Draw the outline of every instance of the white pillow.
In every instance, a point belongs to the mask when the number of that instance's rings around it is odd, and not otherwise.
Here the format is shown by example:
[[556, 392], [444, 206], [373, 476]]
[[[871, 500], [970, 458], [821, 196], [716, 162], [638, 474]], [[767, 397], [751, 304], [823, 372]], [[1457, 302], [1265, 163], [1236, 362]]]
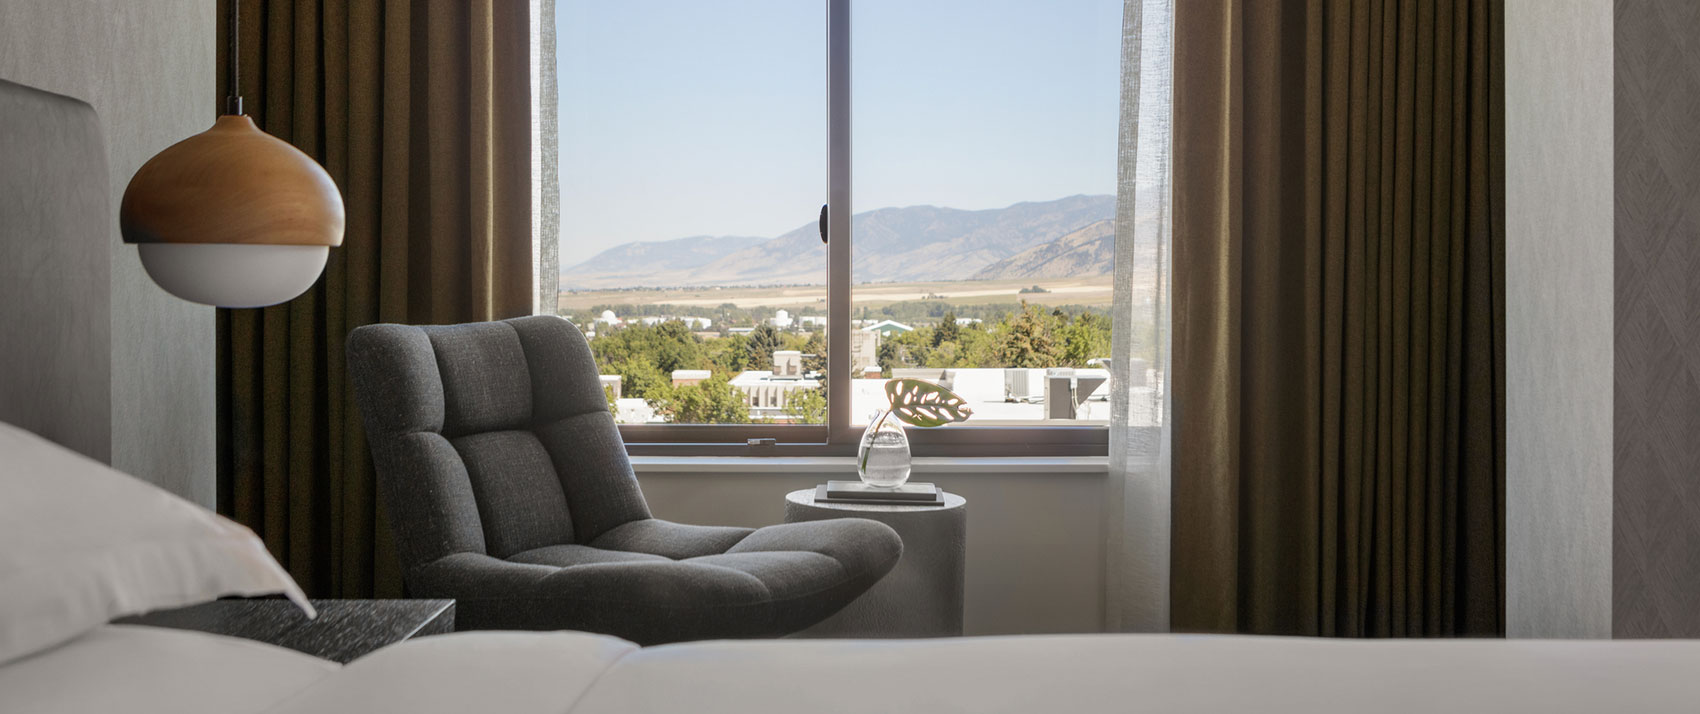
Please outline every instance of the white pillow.
[[269, 554], [262, 541], [246, 528], [140, 480], [117, 471], [10, 424], [0, 423], [0, 664], [58, 644], [120, 616], [208, 601], [220, 596], [283, 593], [311, 617], [315, 614], [297, 585]]

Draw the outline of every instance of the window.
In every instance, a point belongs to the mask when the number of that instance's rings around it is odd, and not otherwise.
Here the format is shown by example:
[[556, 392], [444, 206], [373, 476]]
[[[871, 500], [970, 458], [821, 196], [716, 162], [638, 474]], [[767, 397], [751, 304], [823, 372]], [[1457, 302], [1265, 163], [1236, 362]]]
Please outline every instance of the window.
[[738, 2], [561, 0], [557, 6], [560, 172], [560, 293], [555, 309], [589, 335], [612, 403], [632, 451], [793, 453], [851, 452], [868, 413], [884, 403], [881, 385], [890, 376], [915, 376], [950, 386], [974, 404], [978, 416], [966, 424], [911, 434], [918, 454], [1101, 453], [1107, 440], [1109, 331], [1122, 3], [1118, 0], [1074, 0], [1069, 3], [872, 0], [745, 0]]

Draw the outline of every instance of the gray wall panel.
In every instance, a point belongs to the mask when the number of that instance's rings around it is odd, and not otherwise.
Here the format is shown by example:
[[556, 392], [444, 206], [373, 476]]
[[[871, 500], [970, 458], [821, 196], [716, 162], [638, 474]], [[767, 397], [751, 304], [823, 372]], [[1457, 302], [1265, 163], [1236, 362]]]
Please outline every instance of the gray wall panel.
[[[147, 159], [168, 145], [207, 128], [215, 117], [215, 4], [210, 0], [6, 0], [0, 3], [0, 78], [85, 100], [96, 109], [105, 135], [111, 200], [104, 237], [110, 258], [110, 309], [86, 319], [101, 321], [109, 339], [110, 411], [110, 460], [113, 465], [211, 507], [215, 501], [215, 435], [214, 322], [212, 309], [182, 302], [158, 289], [146, 276], [132, 247], [120, 243], [116, 220], [118, 200], [134, 171]], [[30, 379], [29, 375], [7, 374], [0, 379]], [[48, 401], [43, 409], [61, 408]]]
[[1507, 370], [1506, 623], [1511, 637], [1607, 637], [1611, 636], [1612, 418], [1612, 120], [1612, 0], [1507, 0], [1505, 9], [1506, 63]]
[[0, 80], [0, 421], [20, 426], [97, 460], [109, 461], [111, 444], [110, 401], [110, 329], [105, 317], [110, 311], [110, 253], [102, 239], [107, 235], [108, 171], [99, 124], [91, 107], [79, 100]]

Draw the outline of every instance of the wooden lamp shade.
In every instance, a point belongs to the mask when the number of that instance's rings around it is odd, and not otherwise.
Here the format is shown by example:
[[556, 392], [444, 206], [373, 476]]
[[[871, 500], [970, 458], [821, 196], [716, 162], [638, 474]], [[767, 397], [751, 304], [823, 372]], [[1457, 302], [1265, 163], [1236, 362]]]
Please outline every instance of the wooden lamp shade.
[[192, 302], [225, 307], [259, 307], [289, 301], [311, 287], [323, 270], [330, 248], [342, 244], [345, 224], [344, 206], [334, 182], [315, 161], [289, 144], [258, 130], [249, 117], [234, 113], [220, 116], [211, 129], [172, 145], [145, 163], [128, 184], [120, 208], [120, 227], [125, 243], [137, 244], [143, 266], [156, 283], [170, 293]]
[[325, 171], [308, 156], [287, 143], [258, 130], [249, 116], [221, 115], [212, 128], [168, 147], [140, 167], [123, 195], [120, 212], [121, 232], [126, 243], [285, 245], [337, 247], [341, 244], [345, 225], [344, 207], [338, 189]]

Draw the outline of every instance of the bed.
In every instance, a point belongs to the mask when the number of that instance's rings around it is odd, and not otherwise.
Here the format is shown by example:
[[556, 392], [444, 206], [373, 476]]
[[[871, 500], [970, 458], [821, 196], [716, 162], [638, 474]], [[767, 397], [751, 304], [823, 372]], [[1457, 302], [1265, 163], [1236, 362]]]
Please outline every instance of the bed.
[[136, 714], [321, 714], [325, 712], [539, 714], [826, 712], [1309, 712], [1692, 712], [1700, 709], [1700, 643], [1684, 641], [1365, 641], [1162, 635], [1041, 636], [898, 641], [726, 641], [639, 648], [620, 639], [581, 633], [463, 633], [410, 640], [342, 666], [271, 646], [196, 632], [109, 624], [50, 651], [0, 667], [0, 710], [9, 714], [112, 712]]

